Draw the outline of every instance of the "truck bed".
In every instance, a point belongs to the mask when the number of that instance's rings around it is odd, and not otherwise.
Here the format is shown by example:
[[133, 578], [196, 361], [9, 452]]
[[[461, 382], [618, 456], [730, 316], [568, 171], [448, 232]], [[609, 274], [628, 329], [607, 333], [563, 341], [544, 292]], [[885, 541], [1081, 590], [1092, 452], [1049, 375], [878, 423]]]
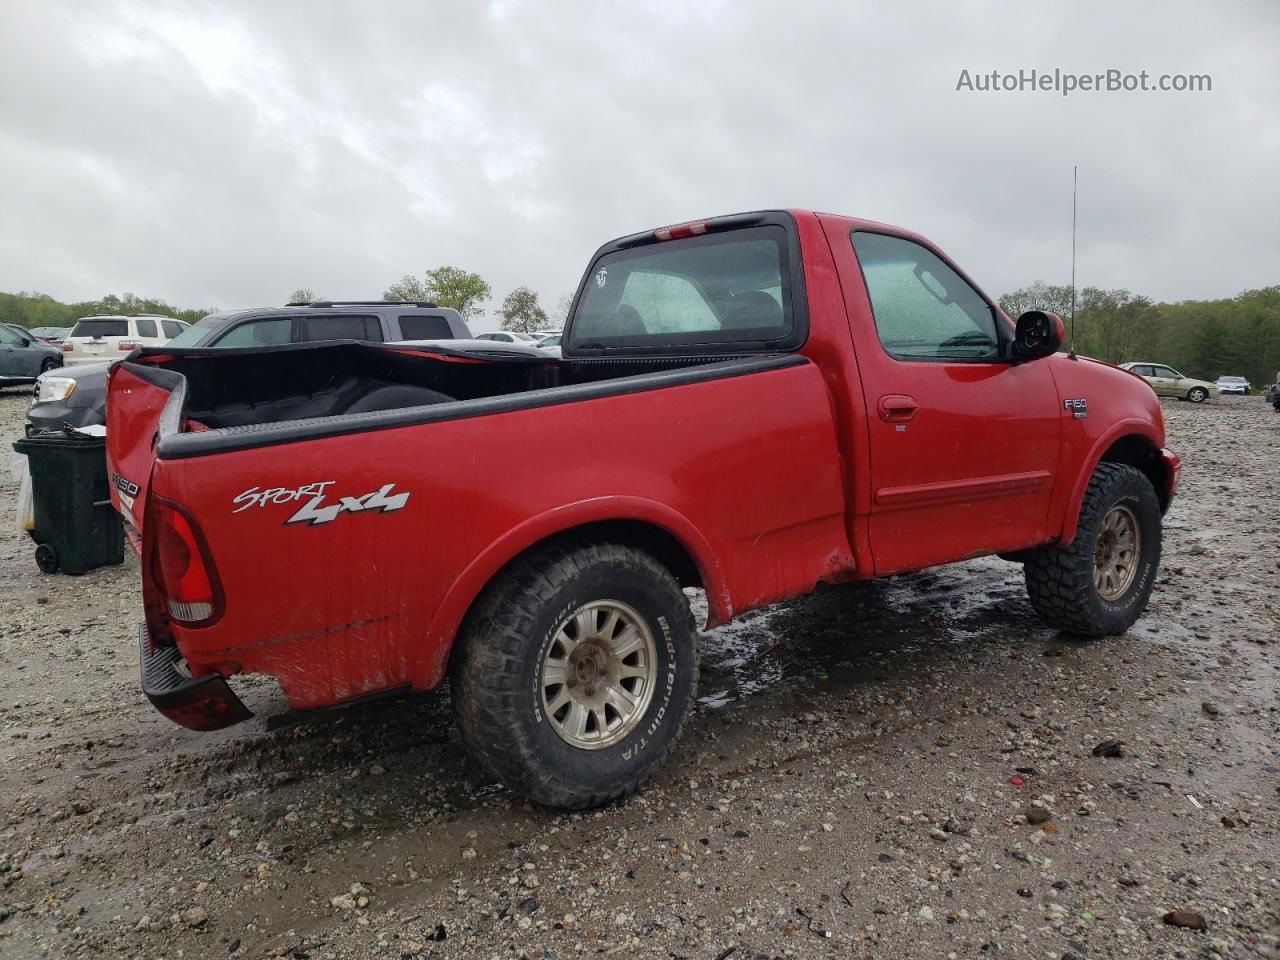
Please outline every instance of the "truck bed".
[[162, 433], [158, 455], [165, 459], [349, 433], [488, 414], [746, 374], [805, 361], [794, 355], [768, 356], [563, 360], [496, 351], [486, 354], [442, 348], [412, 348], [353, 343], [292, 346], [249, 351], [149, 351], [159, 367], [147, 367], [147, 350], [128, 369], [143, 376], [159, 372], [178, 397], [182, 412]]
[[745, 609], [852, 575], [843, 475], [826, 386], [816, 364], [799, 355], [570, 361], [485, 358], [443, 350], [345, 344], [215, 354], [139, 353], [113, 371], [108, 407], [109, 461], [119, 508], [142, 536], [145, 557], [163, 534], [150, 521], [156, 503], [176, 505], [195, 523], [225, 603], [215, 623], [190, 629], [167, 625], [158, 589], [143, 567], [149, 626], [156, 644], [176, 641], [193, 674], [261, 672], [277, 676], [294, 707], [316, 706], [401, 686], [427, 690], [441, 681], [459, 624], [480, 589], [517, 554], [551, 535], [601, 524], [627, 524], [661, 551], [679, 551], [691, 560], [672, 560], [687, 584], [706, 587], [713, 625]]

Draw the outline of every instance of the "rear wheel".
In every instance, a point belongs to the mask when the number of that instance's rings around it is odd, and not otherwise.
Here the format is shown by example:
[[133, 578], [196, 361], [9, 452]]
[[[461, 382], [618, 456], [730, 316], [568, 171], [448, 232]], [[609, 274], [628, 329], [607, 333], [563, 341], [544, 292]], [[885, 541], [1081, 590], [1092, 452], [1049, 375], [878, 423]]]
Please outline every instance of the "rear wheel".
[[1190, 402], [1197, 403], [1202, 403], [1208, 398], [1208, 392], [1204, 388], [1198, 387], [1193, 387], [1187, 394], [1187, 398]]
[[1067, 547], [1039, 549], [1030, 553], [1024, 566], [1028, 595], [1039, 613], [1057, 628], [1089, 637], [1122, 633], [1131, 626], [1146, 607], [1159, 565], [1162, 539], [1161, 516], [1157, 497], [1149, 479], [1133, 466], [1106, 462], [1099, 464], [1089, 483], [1080, 511], [1075, 538]]
[[598, 806], [631, 793], [651, 775], [675, 744], [695, 697], [698, 665], [697, 635], [685, 596], [671, 574], [652, 557], [632, 547], [607, 542], [550, 546], [516, 562], [490, 586], [464, 625], [453, 667], [455, 707], [463, 737], [474, 754], [514, 791], [545, 805], [575, 809]]

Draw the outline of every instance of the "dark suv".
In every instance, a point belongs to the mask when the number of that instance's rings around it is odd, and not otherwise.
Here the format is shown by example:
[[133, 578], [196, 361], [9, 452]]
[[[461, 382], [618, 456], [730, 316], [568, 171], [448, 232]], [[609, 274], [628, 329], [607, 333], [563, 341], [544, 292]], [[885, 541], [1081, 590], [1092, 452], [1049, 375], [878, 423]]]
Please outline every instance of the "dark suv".
[[[278, 308], [259, 308], [209, 314], [165, 344], [184, 347], [260, 347], [292, 343], [345, 339], [376, 342], [470, 340], [471, 332], [457, 311], [427, 303], [368, 301], [318, 301], [292, 304]], [[26, 433], [105, 423], [106, 379], [111, 362], [83, 364], [51, 372], [37, 381], [34, 401], [27, 414]]]

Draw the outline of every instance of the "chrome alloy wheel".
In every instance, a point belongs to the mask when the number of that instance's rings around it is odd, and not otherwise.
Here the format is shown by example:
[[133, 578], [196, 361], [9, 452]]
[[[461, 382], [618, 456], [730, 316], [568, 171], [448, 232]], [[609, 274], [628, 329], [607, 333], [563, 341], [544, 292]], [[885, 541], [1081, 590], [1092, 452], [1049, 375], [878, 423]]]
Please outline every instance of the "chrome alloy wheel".
[[1132, 584], [1138, 569], [1141, 549], [1139, 524], [1136, 514], [1132, 508], [1122, 503], [1114, 505], [1104, 518], [1094, 549], [1094, 583], [1099, 597], [1106, 601], [1116, 601], [1125, 594]]
[[570, 745], [582, 749], [602, 749], [620, 741], [636, 727], [652, 701], [657, 671], [657, 650], [652, 631], [635, 609], [618, 600], [600, 600], [582, 606], [565, 618], [555, 630], [542, 658], [539, 682], [543, 712], [557, 734]]

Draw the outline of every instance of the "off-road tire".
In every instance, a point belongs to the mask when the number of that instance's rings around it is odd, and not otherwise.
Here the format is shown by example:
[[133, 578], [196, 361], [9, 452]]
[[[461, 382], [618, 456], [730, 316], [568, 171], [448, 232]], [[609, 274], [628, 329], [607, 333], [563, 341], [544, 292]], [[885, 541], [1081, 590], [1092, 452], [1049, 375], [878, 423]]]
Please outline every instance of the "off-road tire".
[[1189, 390], [1186, 396], [1187, 400], [1193, 403], [1203, 403], [1208, 397], [1208, 392], [1203, 388], [1197, 387]]
[[[695, 699], [698, 674], [698, 636], [686, 597], [670, 572], [650, 555], [630, 546], [605, 542], [579, 542], [548, 546], [516, 561], [487, 588], [463, 624], [451, 666], [452, 687], [457, 719], [466, 745], [480, 762], [516, 793], [552, 808], [579, 809], [599, 806], [629, 795], [651, 776], [676, 744]], [[564, 617], [584, 604], [606, 599], [624, 602], [644, 618], [656, 642], [657, 679], [652, 697], [636, 727], [614, 745], [595, 749], [574, 747], [558, 735], [544, 713], [539, 673], [544, 652]]]
[[[1147, 605], [1159, 565], [1162, 537], [1160, 506], [1150, 480], [1136, 468], [1129, 465], [1105, 462], [1099, 464], [1090, 480], [1080, 510], [1075, 538], [1065, 547], [1046, 547], [1032, 552], [1024, 564], [1026, 586], [1032, 604], [1044, 619], [1060, 630], [1091, 637], [1123, 633], [1137, 620]], [[1102, 599], [1094, 582], [1094, 553], [1103, 520], [1114, 506], [1123, 503], [1130, 507], [1138, 519], [1140, 550], [1138, 568], [1127, 590], [1114, 601]]]

